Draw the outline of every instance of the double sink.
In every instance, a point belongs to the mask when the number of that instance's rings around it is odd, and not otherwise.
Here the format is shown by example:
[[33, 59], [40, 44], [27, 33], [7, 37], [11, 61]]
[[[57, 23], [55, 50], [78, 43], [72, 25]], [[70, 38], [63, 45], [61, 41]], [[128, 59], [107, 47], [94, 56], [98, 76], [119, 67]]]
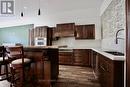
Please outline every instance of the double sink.
[[104, 51], [104, 52], [117, 56], [124, 56], [124, 54], [120, 52], [112, 51]]

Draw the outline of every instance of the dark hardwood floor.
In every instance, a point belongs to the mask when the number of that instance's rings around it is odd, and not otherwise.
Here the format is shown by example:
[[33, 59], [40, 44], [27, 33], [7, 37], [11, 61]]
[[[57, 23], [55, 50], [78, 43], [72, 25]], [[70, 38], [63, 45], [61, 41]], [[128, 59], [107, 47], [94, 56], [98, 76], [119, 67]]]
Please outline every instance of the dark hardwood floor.
[[57, 82], [51, 87], [100, 87], [100, 85], [97, 79], [94, 74], [92, 69], [87, 67], [73, 66], [60, 65], [59, 68], [60, 72], [59, 70], [59, 78]]
[[[52, 87], [100, 87], [100, 85], [97, 79], [94, 74], [92, 69], [88, 67], [73, 66], [61, 65], [59, 67], [60, 72], [59, 70], [59, 76], [58, 80], [54, 85], [53, 83]], [[0, 81], [0, 87], [10, 87], [9, 82], [5, 81]]]

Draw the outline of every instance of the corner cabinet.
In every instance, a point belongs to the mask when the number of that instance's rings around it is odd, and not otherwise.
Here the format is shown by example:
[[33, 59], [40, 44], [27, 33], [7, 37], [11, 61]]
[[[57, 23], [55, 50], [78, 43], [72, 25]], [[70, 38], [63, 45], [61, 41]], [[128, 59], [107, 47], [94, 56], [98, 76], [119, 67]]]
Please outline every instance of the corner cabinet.
[[99, 80], [101, 84], [101, 87], [124, 87], [124, 62], [122, 61], [118, 61], [112, 60], [100, 54], [98, 54], [98, 66], [99, 76]]
[[76, 25], [75, 28], [75, 39], [95, 39], [95, 24], [92, 24], [88, 25]]

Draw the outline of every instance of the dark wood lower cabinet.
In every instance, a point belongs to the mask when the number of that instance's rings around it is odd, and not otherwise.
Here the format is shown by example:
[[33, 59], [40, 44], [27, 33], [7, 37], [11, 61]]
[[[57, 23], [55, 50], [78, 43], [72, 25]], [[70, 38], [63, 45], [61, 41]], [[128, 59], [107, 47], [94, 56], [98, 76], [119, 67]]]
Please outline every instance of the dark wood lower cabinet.
[[74, 56], [73, 64], [75, 65], [86, 66], [90, 66], [91, 60], [90, 61], [91, 56], [90, 51], [92, 50], [88, 49], [73, 49], [73, 58]]
[[90, 66], [91, 61], [90, 57], [91, 59], [91, 53], [90, 55], [91, 51], [90, 49], [73, 49], [73, 51], [71, 52], [59, 52], [59, 64], [68, 65], [72, 65], [85, 66]]
[[61, 64], [66, 65], [72, 65], [73, 63], [73, 52], [59, 52], [59, 64], [60, 64], [63, 65]]
[[102, 55], [98, 54], [98, 67], [99, 75], [99, 79], [101, 83], [101, 87], [124, 87], [124, 62], [122, 61], [118, 61], [112, 60]]
[[73, 49], [73, 52], [59, 52], [59, 64], [64, 64], [73, 65], [84, 66], [91, 67], [93, 68], [96, 75], [98, 77], [101, 84], [101, 87], [124, 87], [124, 61], [120, 61], [112, 60], [109, 58], [108, 58], [101, 54], [90, 49]]
[[92, 50], [91, 51], [91, 64], [90, 64], [96, 75], [98, 76], [98, 53]]
[[45, 86], [46, 87], [50, 87], [52, 81], [53, 81], [57, 80], [59, 72], [58, 55], [58, 49], [52, 48], [53, 49], [49, 48], [31, 47], [26, 47], [25, 46], [24, 51], [25, 56], [31, 59], [32, 59], [32, 67], [30, 76], [31, 74], [32, 76], [33, 82], [35, 86], [36, 87], [41, 87]]

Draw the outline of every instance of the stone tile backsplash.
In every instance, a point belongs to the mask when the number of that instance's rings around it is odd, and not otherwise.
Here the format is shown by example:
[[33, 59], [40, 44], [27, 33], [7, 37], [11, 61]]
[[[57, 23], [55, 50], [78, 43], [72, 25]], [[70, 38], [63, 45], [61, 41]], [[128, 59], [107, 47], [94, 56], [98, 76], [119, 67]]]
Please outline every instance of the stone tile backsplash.
[[[104, 12], [101, 17], [101, 21], [102, 33], [102, 48], [105, 49], [116, 50], [124, 53], [125, 44], [124, 43], [125, 41], [121, 39], [119, 41], [118, 39], [119, 43], [117, 44], [115, 43], [116, 33], [119, 29], [126, 29], [126, 24], [125, 20], [126, 22], [125, 5], [125, 0], [112, 0], [112, 1], [108, 7]], [[124, 39], [125, 37], [125, 33], [124, 31], [120, 31], [122, 32], [117, 35], [119, 36], [123, 36]]]

